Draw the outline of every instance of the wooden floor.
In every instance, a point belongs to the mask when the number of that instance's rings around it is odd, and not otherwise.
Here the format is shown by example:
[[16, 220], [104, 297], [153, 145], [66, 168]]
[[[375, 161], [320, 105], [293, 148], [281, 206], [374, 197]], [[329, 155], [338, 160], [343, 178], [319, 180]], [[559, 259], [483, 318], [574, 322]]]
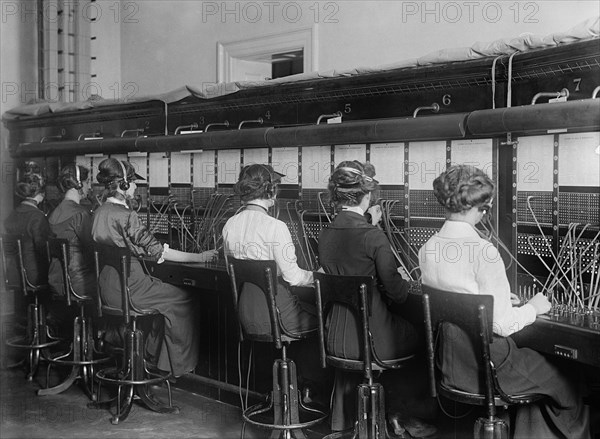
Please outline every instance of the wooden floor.
[[[111, 425], [109, 412], [105, 410], [96, 410], [87, 408], [88, 399], [80, 388], [76, 385], [59, 395], [45, 396], [37, 396], [36, 392], [41, 386], [39, 381], [45, 380], [44, 373], [39, 374], [33, 382], [26, 381], [22, 372], [18, 370], [1, 370], [0, 375], [0, 405], [1, 415], [0, 435], [1, 439], [16, 438], [50, 438], [73, 439], [106, 437], [111, 438], [235, 438], [240, 437], [242, 426], [240, 412], [238, 408], [218, 402], [174, 388], [173, 393], [174, 404], [180, 407], [180, 413], [172, 415], [155, 413], [135, 404], [128, 418], [118, 425]], [[257, 438], [262, 436], [247, 430], [245, 437]], [[157, 395], [165, 394], [164, 389], [154, 389]]]
[[[26, 380], [22, 369], [0, 369], [0, 439], [79, 439], [86, 438], [93, 439], [102, 437], [124, 439], [211, 438], [269, 438], [270, 430], [243, 425], [240, 409], [175, 387], [173, 393], [174, 404], [180, 408], [180, 414], [161, 414], [153, 412], [141, 406], [135, 405], [127, 419], [118, 425], [111, 425], [109, 411], [91, 409], [87, 407], [89, 400], [77, 384], [61, 394], [50, 396], [37, 396], [36, 391], [45, 385], [45, 366], [31, 382]], [[472, 412], [462, 419], [452, 419], [442, 414], [433, 422], [440, 430], [435, 439], [472, 439], [473, 422], [479, 413]], [[327, 421], [306, 432], [307, 439], [318, 439], [329, 433]], [[166, 395], [165, 388], [154, 388], [155, 394], [160, 397]]]
[[[87, 408], [88, 399], [77, 384], [61, 394], [49, 396], [37, 396], [36, 391], [45, 385], [45, 372], [43, 367], [32, 382], [27, 381], [22, 370], [1, 368], [0, 373], [0, 439], [46, 439], [117, 438], [121, 439], [210, 438], [268, 438], [271, 431], [251, 426], [243, 426], [240, 409], [175, 387], [173, 391], [174, 404], [180, 407], [180, 414], [160, 414], [135, 404], [128, 419], [118, 425], [111, 425], [109, 411]], [[464, 419], [459, 421], [443, 420], [441, 433], [435, 437], [442, 439], [449, 438], [463, 439], [471, 437], [472, 421]], [[318, 439], [329, 433], [327, 419], [324, 423], [306, 432], [308, 439]], [[154, 388], [155, 393], [159, 396], [167, 394], [163, 388]]]

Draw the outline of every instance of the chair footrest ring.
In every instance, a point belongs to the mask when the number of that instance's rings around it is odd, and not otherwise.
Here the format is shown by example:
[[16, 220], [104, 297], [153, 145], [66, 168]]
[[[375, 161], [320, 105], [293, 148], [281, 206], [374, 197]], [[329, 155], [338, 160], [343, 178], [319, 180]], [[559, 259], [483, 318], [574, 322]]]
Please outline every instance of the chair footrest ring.
[[49, 341], [42, 343], [33, 344], [24, 337], [19, 336], [10, 339], [6, 341], [6, 345], [10, 347], [24, 349], [42, 349], [59, 344], [62, 340], [55, 340]]
[[251, 418], [274, 409], [272, 401], [265, 403], [263, 402], [250, 407], [243, 412], [242, 415], [244, 420], [249, 423], [260, 427], [279, 430], [287, 430], [308, 428], [317, 424], [324, 420], [329, 415], [324, 409], [318, 408], [313, 408], [302, 405], [301, 406], [302, 411], [307, 412], [311, 412], [315, 414], [315, 418], [307, 421], [288, 425], [271, 423], [257, 421]]
[[104, 357], [92, 360], [77, 360], [79, 361], [71, 360], [66, 360], [59, 358], [53, 357], [55, 358], [45, 358], [48, 362], [59, 365], [72, 366], [76, 366], [81, 365], [81, 366], [107, 363], [114, 359], [111, 357]]
[[[115, 367], [114, 368], [104, 369], [96, 373], [96, 377], [99, 381], [119, 385], [136, 385], [157, 384], [167, 380], [173, 375], [166, 372], [162, 374], [155, 372], [145, 372], [151, 377], [138, 380], [128, 379], [127, 376], [119, 379], [118, 374], [122, 372], [119, 368]], [[109, 374], [117, 375], [117, 377], [108, 377]]]

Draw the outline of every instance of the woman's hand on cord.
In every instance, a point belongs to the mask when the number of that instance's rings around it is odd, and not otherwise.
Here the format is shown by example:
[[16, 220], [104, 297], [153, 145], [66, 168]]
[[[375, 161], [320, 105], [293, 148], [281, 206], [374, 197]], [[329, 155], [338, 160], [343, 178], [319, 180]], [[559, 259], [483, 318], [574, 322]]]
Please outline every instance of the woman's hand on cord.
[[209, 250], [201, 253], [197, 255], [198, 257], [198, 262], [211, 262], [218, 258], [218, 250], [212, 249], [214, 250]]
[[545, 295], [541, 293], [537, 293], [535, 296], [530, 299], [527, 303], [533, 306], [536, 312], [536, 315], [544, 314], [548, 312], [551, 308], [551, 304]]
[[521, 301], [517, 294], [513, 294], [515, 293], [510, 293], [510, 299], [511, 303], [513, 306], [517, 306], [521, 305]]
[[380, 205], [372, 205], [367, 211], [371, 216], [371, 224], [375, 226], [377, 226], [380, 222], [382, 218], [382, 210]]
[[406, 281], [410, 281], [411, 279], [410, 277], [406, 271], [402, 266], [398, 266], [400, 267], [397, 267], [397, 272], [401, 275], [402, 279]]

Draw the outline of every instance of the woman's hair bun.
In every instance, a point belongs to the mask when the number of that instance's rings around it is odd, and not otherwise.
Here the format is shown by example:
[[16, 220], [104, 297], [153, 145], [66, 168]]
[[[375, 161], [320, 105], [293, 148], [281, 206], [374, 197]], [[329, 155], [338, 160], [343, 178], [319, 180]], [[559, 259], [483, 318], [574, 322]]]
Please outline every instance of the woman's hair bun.
[[15, 195], [21, 198], [32, 198], [39, 194], [43, 192], [45, 188], [45, 182], [43, 177], [41, 173], [31, 172], [26, 172], [20, 176], [19, 180], [15, 187]]
[[[62, 168], [60, 173], [57, 179], [57, 185], [59, 189], [63, 192], [73, 188], [77, 189], [80, 183], [82, 183], [88, 179], [89, 171], [88, 169], [74, 163], [66, 165]], [[79, 170], [79, 173], [76, 171]]]
[[344, 161], [339, 164], [329, 178], [328, 188], [330, 193], [331, 201], [338, 206], [343, 205], [351, 206], [358, 205], [366, 194], [375, 190], [378, 188], [378, 182], [374, 178], [375, 174], [375, 167], [370, 163], [363, 163], [356, 161]]
[[487, 203], [492, 199], [494, 191], [494, 185], [492, 181], [485, 172], [478, 168], [468, 165], [453, 165], [440, 174], [433, 182], [433, 186], [434, 194], [439, 203], [446, 208], [449, 212], [458, 213], [469, 209], [475, 206], [480, 207]]
[[245, 202], [256, 199], [267, 199], [272, 197], [276, 192], [277, 186], [281, 181], [282, 174], [275, 172], [272, 166], [263, 164], [252, 164], [243, 167], [240, 172], [238, 181], [234, 186], [234, 192], [239, 195], [242, 201]]

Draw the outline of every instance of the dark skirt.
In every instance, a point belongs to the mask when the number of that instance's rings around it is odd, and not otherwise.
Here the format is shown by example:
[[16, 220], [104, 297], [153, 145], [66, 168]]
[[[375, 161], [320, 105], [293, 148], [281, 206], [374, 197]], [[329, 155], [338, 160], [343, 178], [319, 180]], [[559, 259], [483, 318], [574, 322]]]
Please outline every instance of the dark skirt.
[[[281, 324], [287, 332], [299, 334], [314, 331], [318, 326], [314, 298], [312, 304], [307, 301], [300, 300], [298, 296], [291, 293], [289, 288], [282, 280], [277, 286], [275, 301], [279, 312]], [[254, 284], [245, 283], [240, 294], [238, 305], [240, 322], [246, 333], [254, 335], [271, 335], [271, 322], [266, 297], [262, 290]]]
[[[378, 306], [377, 310], [373, 312], [369, 320], [375, 346], [375, 351], [381, 360], [387, 360], [409, 355], [417, 351], [421, 338], [415, 327], [409, 322], [388, 310], [382, 301], [378, 300], [373, 302], [373, 307]], [[363, 356], [359, 351], [359, 340], [361, 336], [361, 331], [355, 317], [347, 310], [338, 305], [334, 305], [330, 318], [327, 330], [327, 350], [337, 356], [352, 359], [359, 359]], [[363, 373], [354, 373], [336, 369], [331, 412], [331, 428], [336, 431], [345, 430], [351, 427], [356, 420], [356, 409], [357, 387], [364, 379]], [[389, 374], [391, 382], [398, 379], [398, 374], [385, 372], [384, 375]]]
[[[528, 348], [519, 348], [511, 337], [494, 336], [490, 349], [491, 358], [496, 366], [500, 387], [508, 394], [533, 393], [548, 395], [537, 403], [518, 407], [514, 430], [514, 438], [590, 438], [589, 412], [583, 403], [579, 389], [579, 385], [572, 377], [577, 374], [566, 374], [536, 351]], [[441, 344], [438, 354], [438, 363], [441, 367], [443, 381], [447, 386], [471, 392], [479, 392], [482, 387], [481, 379], [474, 379], [480, 376], [474, 351], [465, 334], [457, 326], [445, 324], [443, 340], [452, 340]]]
[[[157, 365], [159, 369], [172, 372], [175, 376], [179, 376], [194, 369], [198, 361], [199, 351], [199, 343], [197, 331], [195, 307], [192, 295], [187, 291], [147, 275], [137, 259], [132, 259], [130, 277], [128, 283], [133, 304], [142, 309], [155, 309], [164, 317], [164, 339], [159, 342]], [[121, 308], [121, 296], [118, 272], [110, 266], [105, 266], [101, 272], [99, 281], [103, 300], [109, 305]]]

